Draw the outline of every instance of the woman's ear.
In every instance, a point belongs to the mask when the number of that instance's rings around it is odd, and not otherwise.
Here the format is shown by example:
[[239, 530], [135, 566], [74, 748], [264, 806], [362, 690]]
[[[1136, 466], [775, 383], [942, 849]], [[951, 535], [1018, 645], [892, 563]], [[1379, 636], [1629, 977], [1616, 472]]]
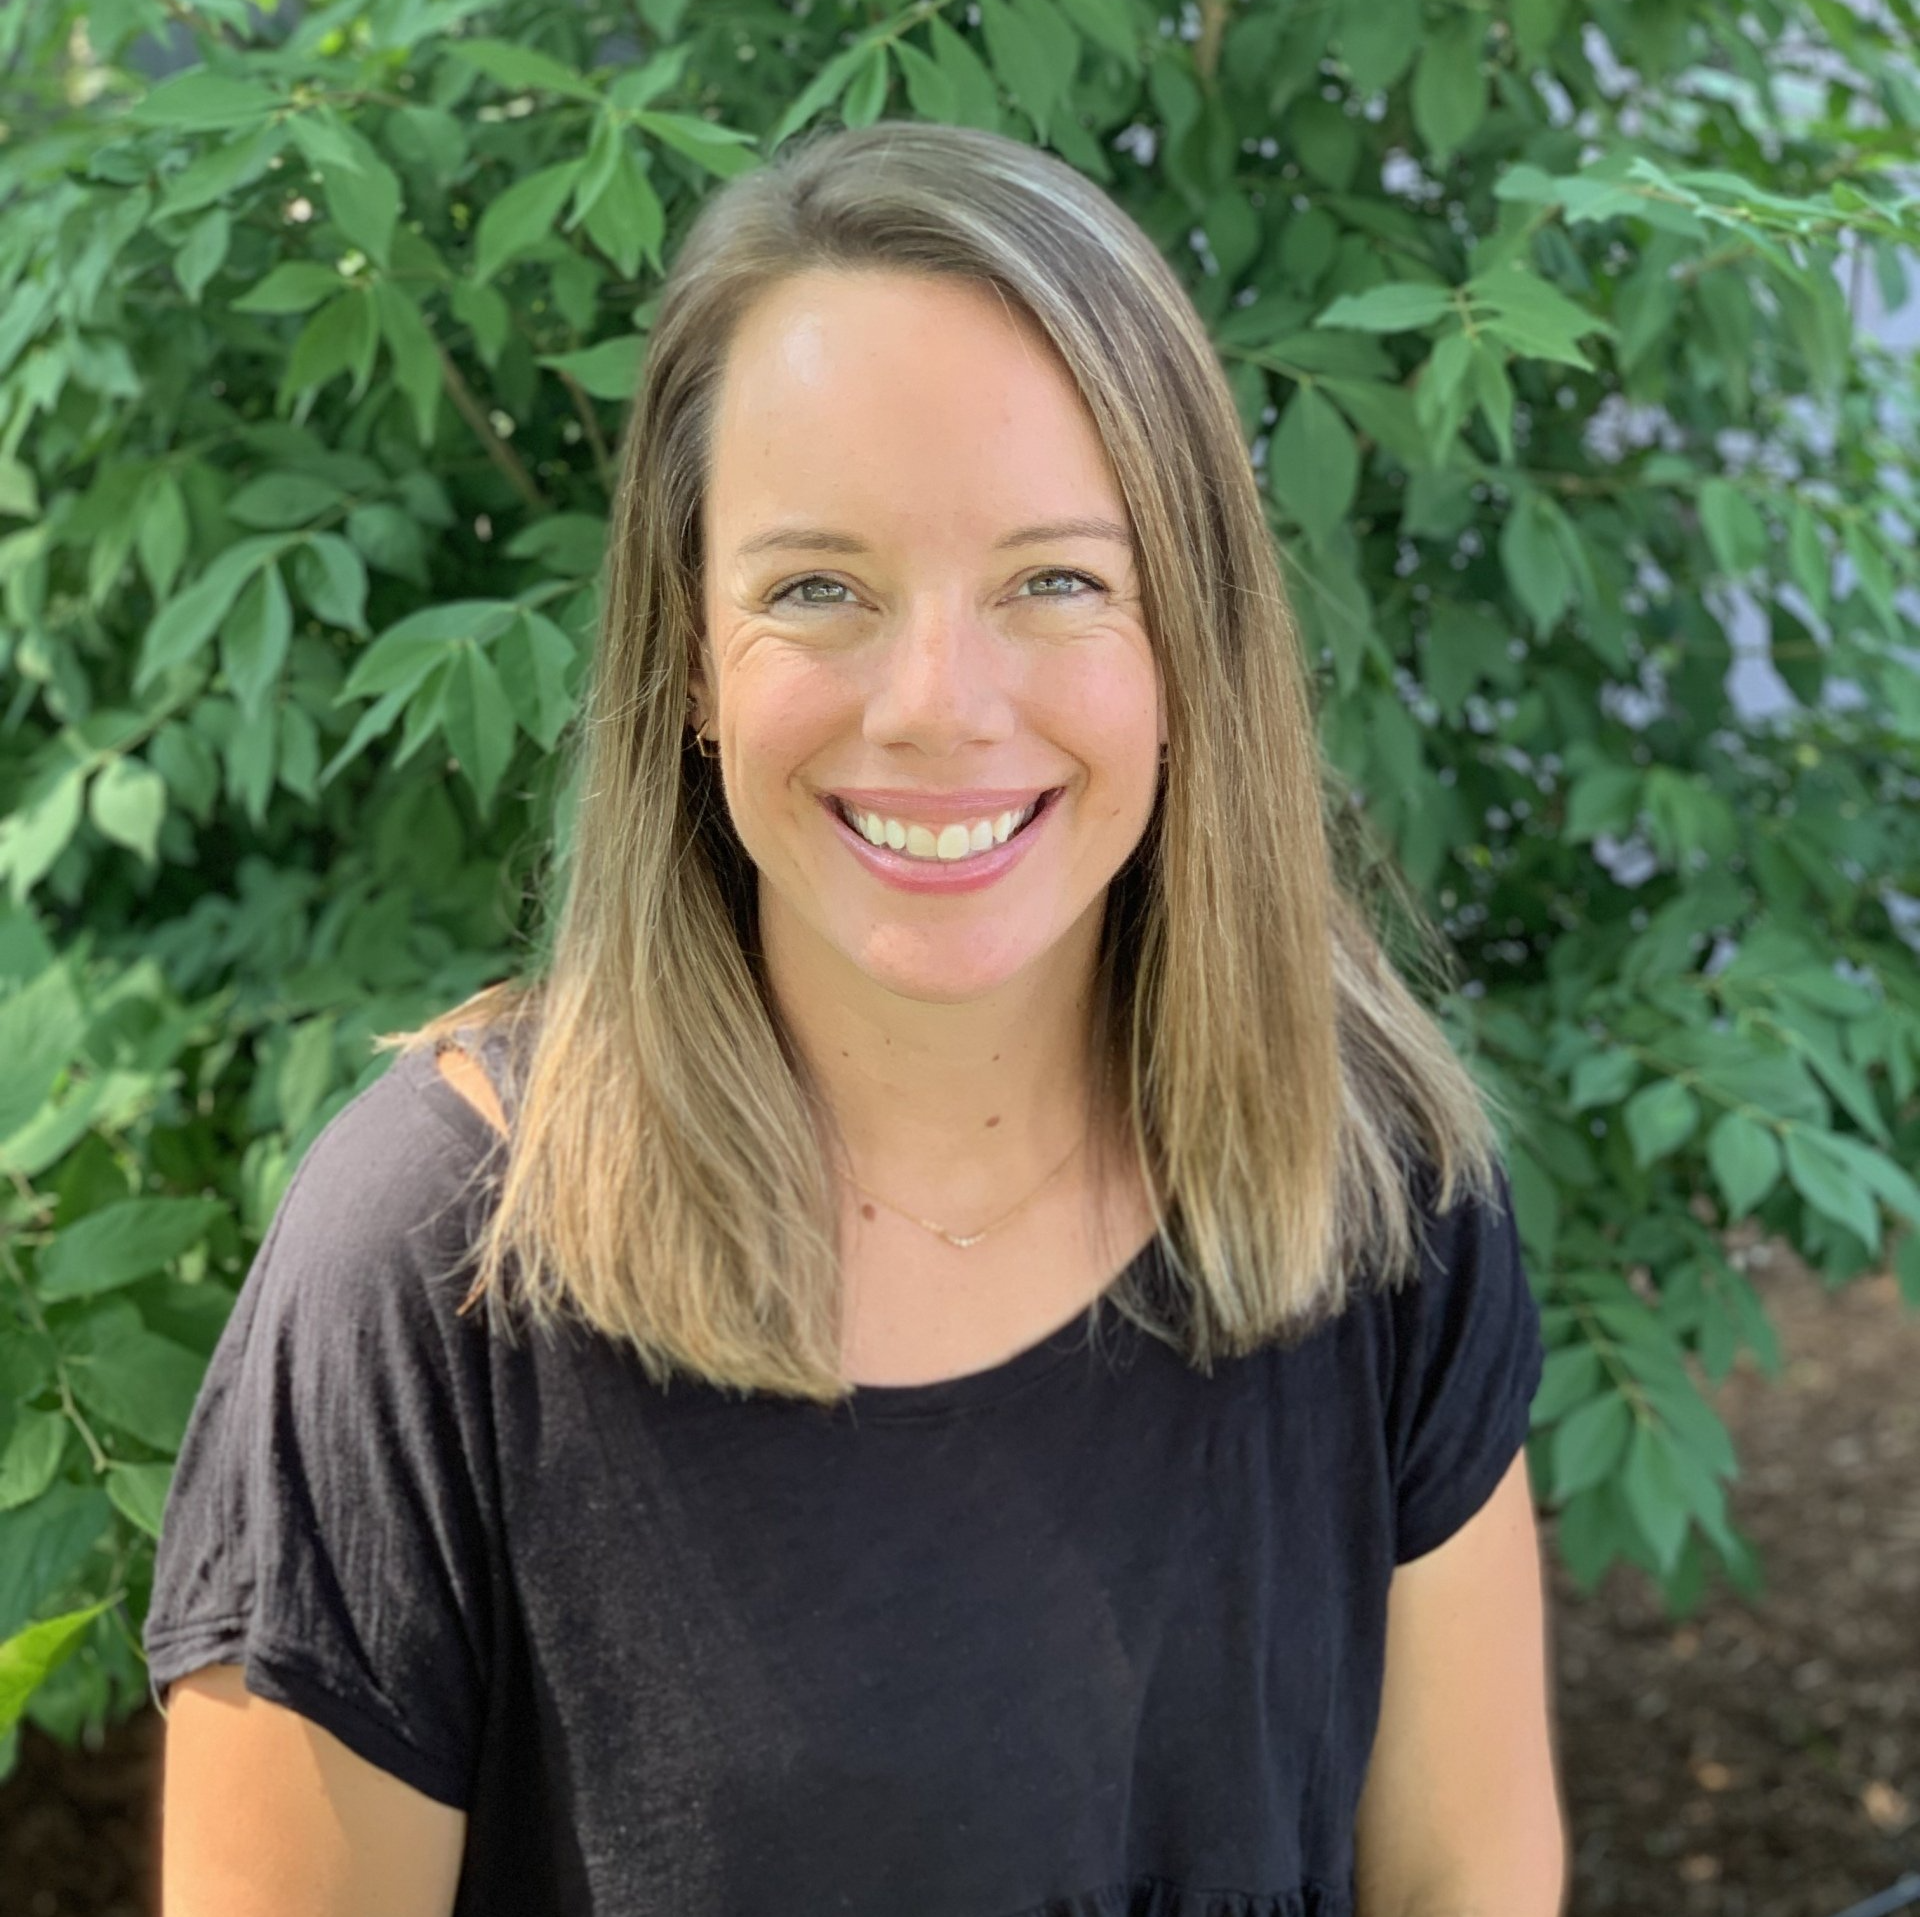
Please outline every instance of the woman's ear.
[[690, 664], [688, 678], [688, 695], [686, 723], [692, 731], [701, 732], [707, 730], [712, 717], [712, 709], [704, 674], [699, 664]]

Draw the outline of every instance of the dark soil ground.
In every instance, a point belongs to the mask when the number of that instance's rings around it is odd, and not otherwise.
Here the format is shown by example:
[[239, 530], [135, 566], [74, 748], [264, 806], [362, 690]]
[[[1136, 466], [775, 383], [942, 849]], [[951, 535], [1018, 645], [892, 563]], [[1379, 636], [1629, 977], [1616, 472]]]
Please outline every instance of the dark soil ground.
[[[1749, 1272], [1778, 1330], [1786, 1369], [1767, 1380], [1745, 1355], [1714, 1396], [1744, 1465], [1728, 1505], [1762, 1558], [1768, 1588], [1754, 1601], [1716, 1580], [1693, 1618], [1674, 1623], [1639, 1570], [1617, 1564], [1590, 1595], [1581, 1593], [1561, 1565], [1545, 1520], [1561, 1762], [1574, 1846], [1572, 1917], [1836, 1917], [1920, 1868], [1920, 1316], [1904, 1308], [1888, 1275], [1827, 1294], [1789, 1253], [1755, 1254]], [[0, 1790], [0, 1917], [157, 1917], [149, 1862], [161, 1723], [149, 1705], [91, 1751], [66, 1751], [27, 1725], [19, 1770]]]

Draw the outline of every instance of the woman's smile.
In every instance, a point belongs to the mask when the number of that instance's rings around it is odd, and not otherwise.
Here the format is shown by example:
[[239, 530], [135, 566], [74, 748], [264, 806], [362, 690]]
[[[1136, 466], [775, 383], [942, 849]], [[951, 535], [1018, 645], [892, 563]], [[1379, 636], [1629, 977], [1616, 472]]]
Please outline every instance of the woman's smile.
[[868, 872], [898, 890], [923, 894], [973, 891], [994, 883], [1022, 861], [1064, 787], [1053, 787], [1020, 809], [938, 820], [926, 816], [936, 809], [930, 801], [918, 801], [919, 817], [902, 817], [872, 809], [854, 810], [836, 795], [822, 795], [822, 806], [838, 836]]

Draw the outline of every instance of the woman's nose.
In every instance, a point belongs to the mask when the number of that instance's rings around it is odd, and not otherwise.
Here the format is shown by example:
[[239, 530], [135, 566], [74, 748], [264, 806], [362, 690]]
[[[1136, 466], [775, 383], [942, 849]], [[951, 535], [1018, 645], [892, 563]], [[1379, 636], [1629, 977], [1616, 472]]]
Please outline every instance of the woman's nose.
[[866, 708], [865, 733], [871, 744], [911, 744], [933, 755], [973, 742], [1001, 740], [1013, 731], [1013, 706], [1008, 690], [1007, 642], [975, 613], [949, 605], [912, 609], [885, 646]]

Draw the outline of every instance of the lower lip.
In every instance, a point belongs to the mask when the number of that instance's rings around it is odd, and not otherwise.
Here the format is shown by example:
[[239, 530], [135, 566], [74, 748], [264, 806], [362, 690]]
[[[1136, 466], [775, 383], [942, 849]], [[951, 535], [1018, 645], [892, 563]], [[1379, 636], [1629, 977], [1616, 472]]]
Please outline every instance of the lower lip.
[[1037, 812], [1022, 830], [992, 849], [953, 862], [911, 858], [884, 845], [876, 846], [846, 823], [831, 801], [820, 801], [831, 822], [856, 857], [881, 881], [901, 891], [923, 894], [949, 894], [976, 891], [994, 883], [1019, 863], [1056, 805], [1059, 788], [1044, 797]]

